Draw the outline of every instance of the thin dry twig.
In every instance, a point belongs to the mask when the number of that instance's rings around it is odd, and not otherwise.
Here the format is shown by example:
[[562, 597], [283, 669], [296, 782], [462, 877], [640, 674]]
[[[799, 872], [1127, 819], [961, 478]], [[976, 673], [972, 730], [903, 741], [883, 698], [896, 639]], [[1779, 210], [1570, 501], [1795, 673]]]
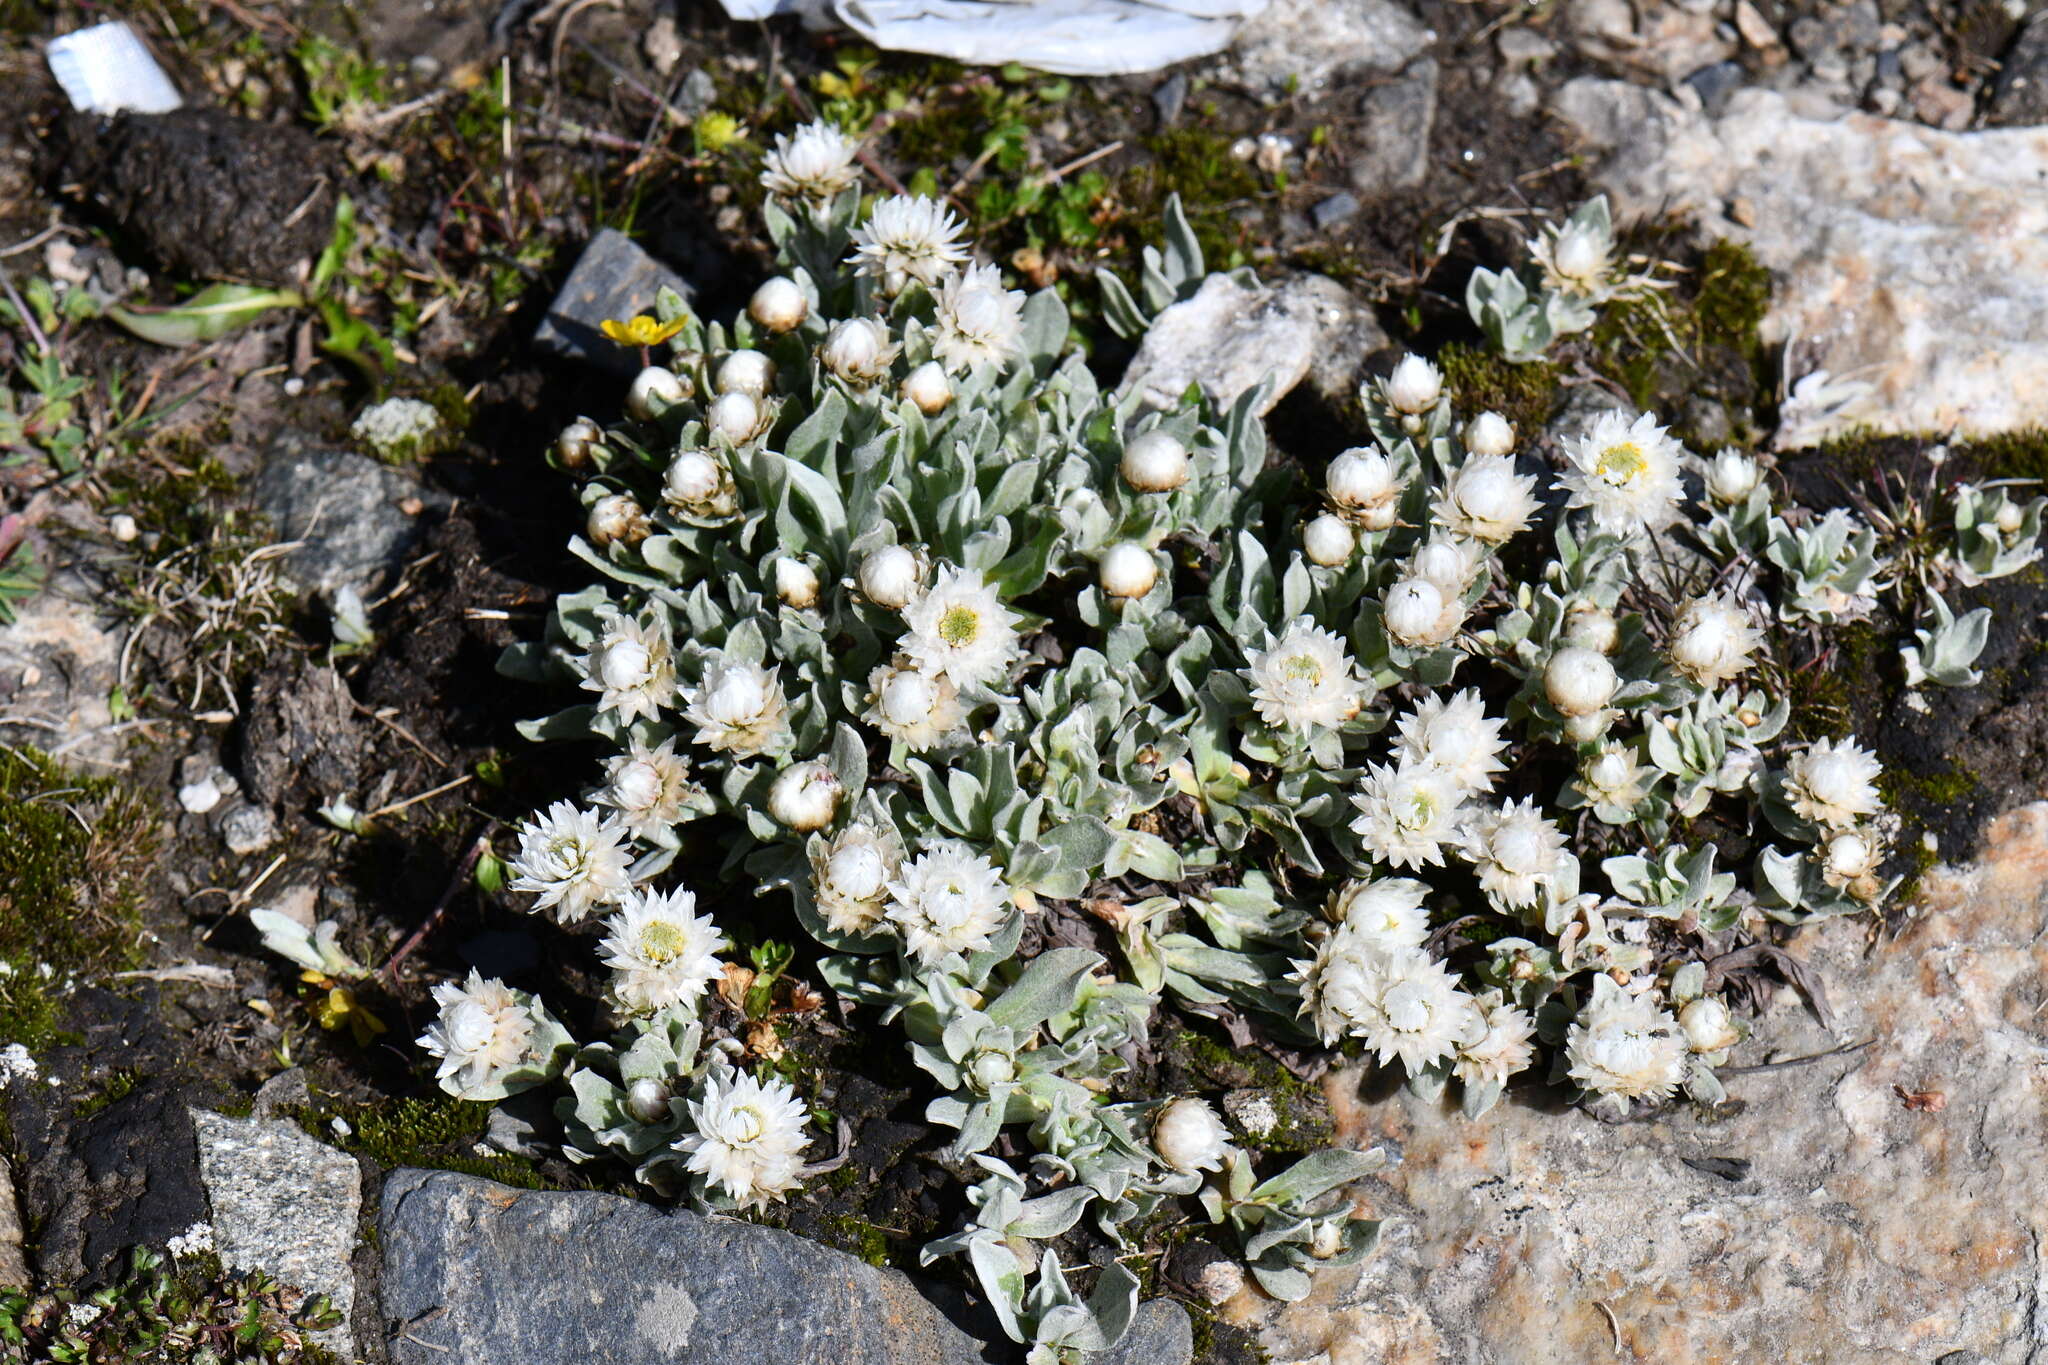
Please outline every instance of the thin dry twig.
[[479, 861], [488, 848], [491, 835], [499, 825], [497, 819], [489, 819], [480, 833], [475, 837], [436, 904], [427, 917], [393, 953], [380, 970], [387, 983], [395, 983], [397, 969], [441, 921], [460, 888], [470, 880]]

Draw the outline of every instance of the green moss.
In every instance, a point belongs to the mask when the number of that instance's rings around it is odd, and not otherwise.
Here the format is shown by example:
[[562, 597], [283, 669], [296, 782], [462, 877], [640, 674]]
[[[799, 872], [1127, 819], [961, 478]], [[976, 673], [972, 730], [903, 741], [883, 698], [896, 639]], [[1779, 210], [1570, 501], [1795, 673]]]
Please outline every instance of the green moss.
[[1442, 347], [1436, 358], [1449, 388], [1461, 409], [1474, 412], [1491, 410], [1502, 414], [1524, 435], [1542, 431], [1556, 405], [1559, 386], [1558, 367], [1546, 360], [1516, 365], [1490, 349], [1454, 342]]
[[1760, 330], [1769, 305], [1771, 290], [1770, 273], [1745, 245], [1723, 240], [1710, 245], [1698, 270], [1698, 284], [1692, 307], [1702, 341], [1733, 347], [1747, 358], [1761, 354], [1763, 347]]
[[63, 991], [73, 978], [95, 978], [139, 965], [142, 892], [158, 836], [147, 802], [113, 778], [79, 776], [32, 749], [0, 748], [0, 1038], [36, 1049], [55, 1036]]
[[1214, 1037], [1188, 1028], [1173, 1035], [1168, 1047], [1177, 1062], [1207, 1088], [1257, 1090], [1271, 1101], [1277, 1121], [1266, 1134], [1244, 1136], [1245, 1145], [1260, 1151], [1276, 1153], [1303, 1153], [1328, 1145], [1332, 1130], [1327, 1105], [1320, 1088], [1299, 1078], [1262, 1050], [1255, 1048], [1237, 1049]]
[[890, 1264], [890, 1234], [880, 1227], [856, 1215], [824, 1213], [818, 1216], [815, 1228], [820, 1240], [841, 1250], [857, 1256], [872, 1266], [882, 1267]]
[[528, 1159], [503, 1154], [480, 1155], [476, 1149], [485, 1132], [493, 1105], [439, 1096], [412, 1098], [354, 1109], [300, 1113], [299, 1120], [309, 1133], [327, 1142], [335, 1139], [331, 1119], [340, 1116], [353, 1131], [342, 1143], [346, 1149], [369, 1157], [387, 1167], [409, 1166], [455, 1171], [523, 1188], [538, 1189], [547, 1186]]
[[1118, 186], [1127, 207], [1125, 219], [1156, 242], [1162, 233], [1166, 200], [1177, 193], [1201, 247], [1209, 270], [1231, 269], [1243, 260], [1244, 230], [1229, 215], [1236, 204], [1257, 197], [1261, 187], [1253, 168], [1233, 155], [1230, 137], [1200, 127], [1186, 126], [1163, 131], [1143, 141], [1146, 158], [1124, 172]]
[[140, 1079], [140, 1073], [133, 1069], [123, 1068], [111, 1072], [101, 1089], [80, 1099], [73, 1107], [74, 1119], [83, 1119], [101, 1111], [133, 1091]]
[[1793, 737], [1808, 741], [1823, 738], [1843, 739], [1854, 733], [1871, 734], [1882, 712], [1882, 694], [1886, 684], [1880, 661], [1891, 652], [1888, 642], [1871, 622], [1853, 622], [1829, 628], [1835, 651], [1831, 660], [1825, 658], [1787, 675], [1786, 685], [1792, 708], [1788, 728]]

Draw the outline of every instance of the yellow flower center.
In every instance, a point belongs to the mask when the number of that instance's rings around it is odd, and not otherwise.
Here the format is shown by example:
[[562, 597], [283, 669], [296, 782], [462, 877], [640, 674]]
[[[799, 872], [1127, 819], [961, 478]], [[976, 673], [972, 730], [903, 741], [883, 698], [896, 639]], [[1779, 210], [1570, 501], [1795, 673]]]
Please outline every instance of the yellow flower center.
[[1611, 483], [1619, 485], [1629, 482], [1647, 470], [1648, 461], [1642, 449], [1632, 442], [1623, 442], [1609, 447], [1601, 452], [1596, 471]]
[[938, 635], [948, 646], [959, 647], [972, 642], [979, 633], [980, 621], [978, 613], [969, 606], [959, 605], [948, 608], [941, 617], [938, 624]]
[[685, 946], [685, 937], [681, 929], [671, 922], [656, 921], [644, 927], [641, 934], [641, 948], [643, 956], [657, 965], [666, 963], [680, 955]]
[[1283, 663], [1282, 668], [1283, 673], [1288, 679], [1313, 685], [1319, 684], [1323, 676], [1323, 670], [1319, 662], [1311, 656], [1304, 653], [1288, 657]]

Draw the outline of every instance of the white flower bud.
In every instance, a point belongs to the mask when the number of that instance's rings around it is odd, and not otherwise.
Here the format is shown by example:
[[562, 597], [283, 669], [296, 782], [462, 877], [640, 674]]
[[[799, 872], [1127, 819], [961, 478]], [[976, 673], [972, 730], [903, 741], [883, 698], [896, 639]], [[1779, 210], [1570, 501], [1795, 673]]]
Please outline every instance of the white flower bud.
[[712, 433], [736, 444], [741, 444], [751, 439], [761, 429], [763, 413], [760, 402], [750, 394], [742, 392], [723, 393], [713, 401], [707, 413], [707, 425]]
[[593, 503], [587, 516], [586, 531], [590, 541], [601, 549], [617, 542], [633, 545], [645, 539], [650, 531], [644, 511], [634, 498], [623, 494], [610, 494]]
[[644, 811], [653, 807], [663, 796], [665, 785], [662, 772], [653, 762], [641, 760], [624, 763], [612, 777], [610, 784], [610, 799], [619, 809], [629, 811]]
[[927, 721], [938, 701], [938, 685], [933, 679], [912, 670], [902, 670], [894, 673], [883, 686], [878, 697], [878, 704], [883, 715], [893, 725], [907, 730]]
[[749, 315], [755, 323], [771, 333], [779, 334], [787, 332], [802, 324], [809, 312], [809, 304], [800, 286], [787, 277], [777, 276], [764, 281], [751, 296], [748, 306]]
[[628, 1088], [624, 1106], [630, 1116], [644, 1124], [658, 1124], [672, 1117], [670, 1087], [659, 1079], [644, 1077], [631, 1083]]
[[1668, 646], [1671, 663], [1682, 674], [1703, 685], [1711, 686], [1730, 680], [1750, 666], [1750, 655], [1761, 639], [1742, 608], [1726, 597], [1707, 596], [1694, 599], [1679, 614]]
[[871, 602], [881, 607], [899, 610], [908, 605], [918, 594], [921, 584], [921, 571], [916, 555], [907, 547], [891, 545], [879, 548], [867, 554], [858, 568], [858, 585]]
[[1192, 1097], [1183, 1097], [1172, 1101], [1160, 1109], [1153, 1120], [1152, 1145], [1165, 1164], [1182, 1173], [1221, 1169], [1229, 1144], [1229, 1133], [1208, 1102]]
[[647, 645], [629, 635], [620, 635], [601, 642], [593, 652], [593, 672], [606, 689], [627, 691], [645, 684], [652, 674], [653, 656]]
[[664, 367], [650, 366], [640, 371], [630, 384], [624, 407], [631, 417], [644, 421], [654, 420], [671, 407], [687, 398], [690, 390], [683, 379]]
[[1549, 702], [1563, 715], [1574, 718], [1591, 716], [1604, 708], [1617, 689], [1619, 680], [1613, 666], [1605, 656], [1593, 650], [1569, 645], [1554, 654], [1545, 668], [1544, 685]]
[[827, 872], [833, 892], [849, 899], [863, 901], [872, 899], [882, 893], [888, 874], [888, 869], [878, 849], [870, 841], [844, 845], [833, 852], [827, 862]]
[[1856, 830], [1850, 830], [1833, 835], [1824, 846], [1823, 860], [1826, 872], [1832, 878], [1842, 881], [1853, 880], [1871, 871], [1877, 860], [1877, 847], [1868, 836]]
[[1605, 654], [1612, 654], [1619, 644], [1618, 622], [1610, 612], [1590, 603], [1580, 603], [1569, 614], [1564, 631], [1564, 638], [1567, 644]]
[[1706, 473], [1705, 484], [1710, 498], [1724, 505], [1733, 506], [1745, 502], [1758, 485], [1762, 474], [1755, 459], [1733, 448], [1724, 448], [1712, 460]]
[[1357, 547], [1356, 536], [1350, 525], [1342, 518], [1330, 513], [1324, 513], [1310, 521], [1303, 531], [1304, 553], [1312, 563], [1325, 567], [1335, 567], [1349, 562]]
[[1442, 374], [1430, 361], [1411, 353], [1403, 356], [1386, 382], [1386, 399], [1396, 411], [1412, 416], [1427, 413], [1437, 405], [1442, 393]]
[[1126, 445], [1119, 466], [1119, 472], [1129, 486], [1142, 493], [1169, 492], [1184, 485], [1190, 476], [1190, 459], [1186, 446], [1166, 431], [1152, 430], [1141, 434]]
[[1332, 460], [1326, 472], [1326, 492], [1333, 503], [1350, 510], [1359, 510], [1391, 504], [1401, 489], [1394, 465], [1379, 451], [1361, 448], [1345, 451]]
[[797, 609], [809, 608], [815, 604], [820, 586], [818, 575], [802, 561], [788, 556], [781, 556], [776, 559], [774, 568], [775, 588], [778, 599], [784, 604]]
[[895, 349], [883, 324], [870, 318], [852, 318], [835, 323], [820, 351], [820, 358], [826, 369], [836, 376], [851, 383], [868, 384], [881, 376], [893, 358]]
[[1141, 545], [1131, 542], [1123, 542], [1110, 547], [1098, 564], [1099, 585], [1107, 595], [1120, 598], [1140, 598], [1150, 592], [1158, 579], [1158, 567], [1153, 555]]
[[723, 470], [714, 457], [701, 450], [686, 450], [677, 455], [667, 470], [664, 482], [665, 494], [670, 501], [685, 505], [702, 503], [714, 497], [722, 487]]
[[936, 361], [929, 361], [914, 369], [903, 381], [900, 388], [901, 396], [914, 404], [927, 416], [934, 416], [943, 411], [953, 398], [952, 390], [944, 367]]
[[1607, 243], [1597, 230], [1571, 225], [1558, 235], [1552, 251], [1552, 263], [1557, 275], [1584, 286], [1598, 283], [1608, 270], [1609, 254]]
[[791, 765], [778, 775], [769, 791], [768, 806], [770, 815], [785, 826], [798, 831], [820, 830], [830, 824], [836, 813], [842, 789], [838, 778], [826, 764], [819, 760]]
[[1328, 1260], [1338, 1255], [1343, 1250], [1343, 1232], [1339, 1221], [1333, 1218], [1326, 1218], [1315, 1221], [1311, 1234], [1310, 1255], [1319, 1260]]
[[497, 1023], [491, 1009], [474, 999], [462, 999], [447, 1010], [443, 1017], [443, 1026], [452, 1049], [465, 1053], [480, 1053], [493, 1042], [497, 1032]]
[[1513, 452], [1515, 440], [1514, 427], [1500, 413], [1487, 411], [1478, 415], [1467, 425], [1464, 444], [1468, 452], [1478, 455], [1504, 456]]
[[555, 447], [557, 457], [562, 467], [571, 470], [581, 470], [587, 468], [593, 460], [595, 447], [602, 443], [602, 429], [591, 419], [578, 417], [564, 427], [557, 437]]
[[1004, 1053], [990, 1050], [981, 1052], [974, 1057], [970, 1065], [970, 1074], [976, 1087], [984, 1092], [1009, 1083], [1015, 1079], [1016, 1071], [1014, 1060]]
[[1394, 584], [1387, 593], [1384, 611], [1385, 626], [1395, 640], [1405, 645], [1418, 646], [1432, 642], [1444, 613], [1445, 603], [1443, 591], [1427, 578], [1413, 577]]
[[1595, 791], [1609, 794], [1623, 791], [1637, 778], [1638, 766], [1626, 749], [1618, 748], [1606, 748], [1588, 763], [1585, 770], [1586, 783]]
[[715, 386], [720, 394], [747, 394], [758, 398], [766, 395], [775, 383], [776, 367], [772, 359], [761, 352], [753, 350], [738, 350], [727, 356], [717, 371]]
[[2000, 503], [1995, 514], [1995, 524], [1999, 532], [2006, 537], [2016, 535], [2024, 526], [2024, 512], [2018, 505], [2007, 499]]
[[1566, 738], [1574, 744], [1590, 743], [1601, 739], [1606, 733], [1616, 716], [1614, 711], [1602, 708], [1583, 715], [1567, 717], [1563, 728]]
[[1718, 1052], [1733, 1046], [1740, 1041], [1740, 1034], [1725, 1003], [1717, 997], [1703, 997], [1689, 1002], [1680, 1010], [1678, 1021], [1691, 1051], [1697, 1053]]

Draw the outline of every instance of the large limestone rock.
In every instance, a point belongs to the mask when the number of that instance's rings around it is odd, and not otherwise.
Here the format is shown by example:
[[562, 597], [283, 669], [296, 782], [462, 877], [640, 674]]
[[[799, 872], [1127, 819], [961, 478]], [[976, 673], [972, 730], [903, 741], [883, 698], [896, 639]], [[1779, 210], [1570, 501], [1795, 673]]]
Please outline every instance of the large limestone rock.
[[[586, 1365], [726, 1365], [739, 1360], [791, 1365], [974, 1365], [1011, 1358], [1016, 1349], [990, 1334], [994, 1324], [945, 1291], [785, 1232], [730, 1218], [661, 1210], [617, 1196], [586, 1192], [528, 1192], [453, 1173], [401, 1169], [384, 1186], [381, 1222], [383, 1308], [393, 1332], [388, 1352], [393, 1365]], [[1119, 1349], [1103, 1355], [1100, 1365], [1187, 1365], [1193, 1352], [1190, 1324], [1178, 1304], [1156, 1301], [1143, 1305]]]
[[[1978, 865], [1930, 873], [1920, 908], [1897, 939], [1883, 939], [1868, 922], [1837, 921], [1803, 934], [1791, 949], [1823, 974], [1838, 1021], [1830, 1037], [1789, 991], [1782, 992], [1734, 1063], [1793, 1062], [1725, 1079], [1742, 1112], [1715, 1123], [1686, 1110], [1621, 1126], [1511, 1100], [1475, 1124], [1405, 1097], [1360, 1101], [1355, 1083], [1339, 1087], [1340, 1117], [1352, 1142], [1391, 1144], [1403, 1159], [1369, 1198], [1397, 1222], [1379, 1251], [1356, 1269], [1327, 1274], [1309, 1299], [1281, 1310], [1244, 1301], [1228, 1307], [1244, 1319], [1271, 1313], [1261, 1335], [1277, 1365], [1404, 1365], [1450, 1361], [1521, 1365], [1560, 1361], [1755, 1362], [2037, 1362], [2048, 1358], [2048, 802], [1997, 821]], [[1860, 1050], [1798, 1062], [1838, 1047], [1866, 1043]]]
[[1824, 371], [1836, 380], [1872, 386], [1789, 402], [1780, 448], [1803, 446], [1862, 425], [1893, 432], [1937, 431], [1979, 436], [2048, 423], [2048, 298], [2048, 127], [1953, 133], [1843, 110], [1828, 103], [1753, 88], [1735, 93], [1721, 118], [1708, 118], [1698, 103], [1634, 85], [1586, 77], [1564, 85], [1552, 106], [1590, 151], [1606, 154], [1594, 177], [1624, 217], [1673, 212], [1696, 218], [1705, 233], [1746, 242], [1777, 282], [1766, 339], [1789, 343], [1793, 379]]

